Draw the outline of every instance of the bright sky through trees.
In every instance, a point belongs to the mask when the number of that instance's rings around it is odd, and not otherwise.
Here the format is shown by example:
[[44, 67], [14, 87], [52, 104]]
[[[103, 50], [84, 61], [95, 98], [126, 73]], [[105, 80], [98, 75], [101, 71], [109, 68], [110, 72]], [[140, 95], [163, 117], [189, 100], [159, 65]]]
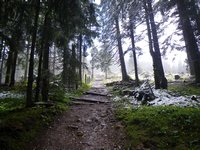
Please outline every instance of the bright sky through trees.
[[[172, 70], [172, 72], [176, 70], [177, 69], [180, 62], [184, 62], [186, 58], [186, 53], [184, 50], [180, 51], [175, 50], [175, 51], [168, 50], [166, 54], [167, 55], [162, 57], [164, 58], [163, 61], [164, 68], [168, 73], [168, 70]], [[148, 39], [147, 34], [144, 39], [138, 42], [136, 42], [136, 46], [141, 48], [143, 54], [139, 56], [138, 63], [138, 64], [141, 69], [142, 67], [145, 72], [149, 70], [152, 70], [152, 59], [149, 52], [148, 41]], [[175, 24], [170, 23], [174, 18], [169, 19], [166, 24], [168, 24], [167, 28], [165, 30], [164, 34], [159, 38], [159, 42], [162, 43], [166, 37], [175, 32], [176, 28], [177, 25]], [[181, 43], [181, 45], [184, 45], [184, 41], [180, 41], [181, 37], [177, 35], [173, 35], [172, 39], [173, 43]], [[140, 35], [142, 31], [146, 29], [146, 25], [142, 24], [137, 27], [136, 34]], [[124, 51], [127, 50], [131, 43], [130, 39], [125, 39], [125, 44], [124, 42], [123, 47]], [[133, 67], [128, 65], [130, 64], [128, 63], [132, 58], [131, 56], [130, 58], [130, 53], [127, 53], [125, 56], [125, 60], [128, 68]], [[119, 65], [116, 65], [111, 68], [111, 69], [113, 73], [115, 73], [120, 72], [120, 68]], [[164, 18], [158, 13], [155, 18], [156, 22], [159, 22]], [[94, 46], [99, 47], [101, 43], [100, 44], [98, 39], [95, 39], [94, 42]], [[182, 71], [185, 72], [186, 70], [186, 64], [182, 63], [184, 68], [181, 69], [181, 73]], [[100, 3], [101, 0], [95, 0], [96, 5], [97, 4], [101, 4]], [[123, 25], [123, 21], [119, 24]], [[88, 59], [90, 60], [91, 58], [89, 57]], [[175, 72], [173, 73], [177, 73], [179, 72]]]

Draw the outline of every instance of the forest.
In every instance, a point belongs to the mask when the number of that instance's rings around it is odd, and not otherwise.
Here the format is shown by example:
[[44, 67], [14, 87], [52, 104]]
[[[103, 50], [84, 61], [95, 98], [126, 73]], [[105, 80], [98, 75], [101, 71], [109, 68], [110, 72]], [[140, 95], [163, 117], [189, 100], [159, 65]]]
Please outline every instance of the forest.
[[[39, 149], [120, 149], [200, 149], [200, 42], [200, 0], [84, 0], [0, 0], [0, 149], [4, 150]], [[151, 63], [146, 64], [141, 58], [143, 56]], [[176, 66], [178, 71], [173, 71], [171, 66]], [[179, 54], [171, 56], [174, 52]]]

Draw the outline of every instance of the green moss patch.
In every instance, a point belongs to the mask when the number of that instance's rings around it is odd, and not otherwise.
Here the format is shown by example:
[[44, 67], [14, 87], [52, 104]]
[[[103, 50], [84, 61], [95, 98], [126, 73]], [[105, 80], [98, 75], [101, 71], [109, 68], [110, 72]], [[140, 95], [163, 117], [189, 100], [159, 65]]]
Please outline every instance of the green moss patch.
[[179, 150], [190, 149], [200, 149], [200, 109], [194, 108], [190, 108], [168, 107], [143, 107], [139, 108], [131, 109], [119, 108], [116, 112], [117, 118], [123, 122], [125, 126], [125, 129], [130, 141], [130, 145], [128, 147], [158, 149], [175, 149]]
[[191, 85], [184, 85], [180, 84], [182, 85], [169, 85], [168, 89], [173, 92], [178, 93], [182, 95], [200, 95], [200, 87], [199, 86]]
[[50, 107], [42, 106], [38, 106], [30, 108], [25, 108], [25, 99], [21, 98], [10, 98], [0, 99], [0, 149], [11, 150], [21, 150], [26, 149], [27, 144], [31, 141], [43, 130], [50, 125], [56, 116], [60, 115], [62, 112], [68, 110], [69, 98], [70, 95], [74, 95], [78, 96], [80, 95], [85, 91], [89, 89], [89, 86], [85, 85], [71, 93], [66, 94], [64, 90], [60, 88], [51, 87], [50, 92], [49, 98], [54, 102], [54, 105]]

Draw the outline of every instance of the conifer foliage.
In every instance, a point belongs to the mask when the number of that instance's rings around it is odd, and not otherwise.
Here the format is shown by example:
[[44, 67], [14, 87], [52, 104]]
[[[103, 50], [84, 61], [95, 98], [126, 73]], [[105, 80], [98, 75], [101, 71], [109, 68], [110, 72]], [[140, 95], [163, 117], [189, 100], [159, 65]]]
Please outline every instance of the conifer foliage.
[[[5, 66], [6, 70], [5, 77], [5, 84], [9, 86], [14, 86], [16, 76], [16, 69], [20, 67], [19, 60], [19, 56], [22, 60], [26, 60], [26, 70], [25, 77], [28, 74], [26, 101], [27, 108], [33, 105], [34, 101], [39, 101], [39, 97], [46, 102], [49, 100], [49, 86], [51, 78], [59, 76], [61, 73], [63, 86], [67, 88], [75, 88], [82, 82], [78, 76], [79, 73], [78, 68], [82, 69], [82, 64], [81, 59], [83, 51], [83, 44], [86, 45], [91, 42], [91, 38], [96, 36], [97, 34], [94, 28], [98, 25], [96, 21], [96, 6], [91, 0], [48, 0], [44, 1], [38, 0], [33, 1], [21, 0], [12, 1], [2, 0], [0, 3], [0, 51], [3, 56], [1, 59], [1, 64]], [[1, 67], [1, 84], [3, 81], [2, 75], [3, 71]], [[21, 58], [24, 53], [28, 57]], [[53, 59], [53, 68], [52, 65], [52, 57]], [[36, 88], [32, 86], [36, 84]]]

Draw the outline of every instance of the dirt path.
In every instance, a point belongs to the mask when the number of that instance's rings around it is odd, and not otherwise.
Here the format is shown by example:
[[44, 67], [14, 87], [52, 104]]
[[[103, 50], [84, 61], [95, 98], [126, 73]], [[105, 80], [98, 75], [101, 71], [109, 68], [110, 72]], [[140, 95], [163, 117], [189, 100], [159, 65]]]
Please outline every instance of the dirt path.
[[106, 88], [102, 85], [101, 81], [96, 81], [93, 86], [89, 93], [96, 93], [94, 94], [90, 94], [84, 95], [80, 98], [87, 99], [91, 99], [98, 100], [107, 102], [105, 103], [97, 103], [81, 101], [80, 100], [71, 106], [70, 109], [54, 122], [54, 123], [38, 141], [33, 147], [32, 149], [39, 150], [119, 150], [124, 149], [125, 137], [123, 133], [123, 128], [120, 123], [115, 120], [113, 115], [112, 104], [110, 101], [108, 96], [98, 96], [97, 92], [98, 93], [104, 95], [108, 95]]

